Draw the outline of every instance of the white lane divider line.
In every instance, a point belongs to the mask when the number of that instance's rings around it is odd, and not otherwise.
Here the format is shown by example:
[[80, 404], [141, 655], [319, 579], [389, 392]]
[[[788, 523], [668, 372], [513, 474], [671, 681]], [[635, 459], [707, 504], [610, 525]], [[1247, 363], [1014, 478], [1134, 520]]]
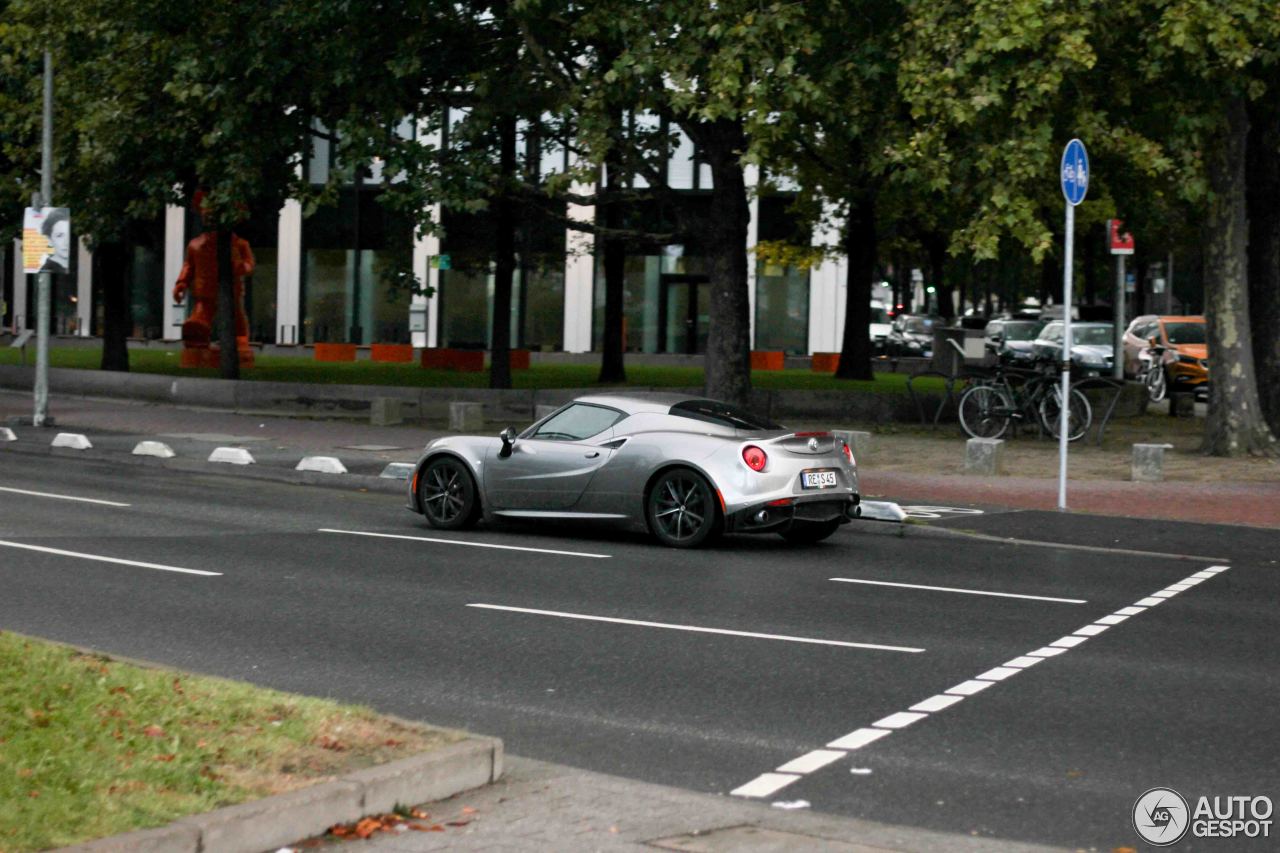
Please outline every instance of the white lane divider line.
[[881, 581], [838, 577], [830, 578], [833, 582], [862, 584], [965, 594], [1072, 604], [1086, 604], [1087, 600], [1009, 593], [992, 591], [945, 587]]
[[536, 548], [457, 540], [372, 532], [321, 528], [318, 532], [403, 540], [472, 547], [537, 553], [554, 555], [604, 559], [611, 558], [611, 555]]
[[851, 648], [910, 653], [921, 653], [926, 649], [918, 648], [809, 638], [725, 629], [628, 619], [481, 603], [468, 603], [467, 607], [580, 620], [601, 622], [634, 626], [763, 639]]
[[[832, 752], [848, 753], [862, 748], [999, 683], [1047, 658], [1062, 654], [1113, 625], [1168, 599], [1151, 596], [1142, 600], [1139, 605], [1122, 608], [1093, 622], [1049, 645], [1037, 649], [911, 706], [910, 711], [892, 714], [866, 727], [860, 728], [828, 743], [826, 749], [814, 751], [779, 767], [776, 772], [765, 773], [730, 792], [734, 796], [749, 798], [764, 798], [838, 760], [830, 756]], [[1230, 566], [1212, 566], [1167, 588], [1171, 590], [1196, 578], [1202, 580], [1228, 570]]]
[[8, 487], [0, 487], [0, 492], [12, 493], [40, 497], [80, 502], [98, 505], [121, 507], [130, 507], [132, 504], [97, 499], [27, 490]]
[[163, 571], [203, 576], [221, 576], [221, 573], [183, 568], [165, 565], [83, 553], [0, 540], [0, 546], [33, 551], [55, 555]]

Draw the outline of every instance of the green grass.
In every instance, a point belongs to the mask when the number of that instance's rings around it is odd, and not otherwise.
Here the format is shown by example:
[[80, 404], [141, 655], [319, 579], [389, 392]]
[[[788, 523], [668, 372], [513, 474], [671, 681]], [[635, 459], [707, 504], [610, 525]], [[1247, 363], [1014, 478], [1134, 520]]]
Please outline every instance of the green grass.
[[[488, 388], [488, 372], [470, 373], [422, 368], [414, 364], [393, 364], [364, 361], [348, 363], [318, 362], [306, 357], [258, 355], [254, 368], [243, 372], [243, 379], [258, 381], [421, 387]], [[695, 388], [703, 386], [704, 374], [702, 368], [628, 365], [626, 385], [599, 385], [597, 364], [580, 365], [541, 365], [513, 372], [513, 387], [521, 389], [653, 387]], [[804, 369], [778, 371], [752, 371], [752, 383], [755, 388], [775, 390], [835, 390], [864, 393], [906, 393], [906, 374], [878, 373], [875, 381], [840, 380]], [[130, 351], [130, 367], [133, 372], [217, 378], [218, 372], [211, 369], [182, 370], [178, 365], [178, 351], [134, 349]], [[99, 369], [102, 353], [96, 348], [67, 348], [51, 348], [50, 365], [58, 368]], [[942, 381], [933, 376], [916, 381], [917, 390], [941, 391]], [[19, 353], [4, 347], [0, 351], [0, 364], [20, 364]]]
[[11, 853], [62, 846], [128, 831], [162, 825], [180, 817], [298, 787], [348, 769], [398, 758], [457, 739], [456, 733], [409, 729], [363, 708], [281, 693], [223, 680], [139, 667], [7, 632], [0, 632], [0, 851]]

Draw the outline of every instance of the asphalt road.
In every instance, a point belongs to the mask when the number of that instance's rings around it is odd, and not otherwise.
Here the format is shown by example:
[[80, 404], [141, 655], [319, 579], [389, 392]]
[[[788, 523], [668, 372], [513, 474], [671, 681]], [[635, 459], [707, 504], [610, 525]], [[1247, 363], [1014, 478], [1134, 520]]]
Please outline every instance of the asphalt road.
[[815, 810], [936, 830], [1101, 849], [1136, 844], [1130, 809], [1146, 789], [1167, 785], [1189, 796], [1263, 794], [1279, 800], [1280, 617], [1280, 532], [1021, 513], [936, 518], [936, 524], [1069, 546], [1021, 545], [851, 525], [818, 547], [794, 549], [775, 538], [736, 537], [711, 550], [677, 553], [631, 535], [540, 526], [443, 533], [429, 530], [397, 497], [48, 457], [6, 455], [0, 464], [0, 627], [293, 691], [357, 701], [404, 716], [499, 736], [514, 754], [705, 792], [754, 794], [768, 801], [808, 800]]

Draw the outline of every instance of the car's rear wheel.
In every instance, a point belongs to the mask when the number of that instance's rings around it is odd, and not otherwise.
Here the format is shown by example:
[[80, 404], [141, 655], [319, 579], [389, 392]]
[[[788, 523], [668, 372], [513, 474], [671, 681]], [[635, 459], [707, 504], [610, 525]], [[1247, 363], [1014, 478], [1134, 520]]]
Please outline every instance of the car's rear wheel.
[[663, 545], [679, 548], [693, 548], [702, 545], [719, 532], [721, 523], [717, 500], [707, 480], [695, 471], [679, 468], [664, 472], [651, 487], [646, 503], [646, 515], [650, 531]]
[[816, 543], [830, 537], [841, 525], [840, 519], [832, 519], [827, 521], [795, 521], [789, 529], [781, 532], [780, 535], [791, 544], [803, 545]]
[[426, 520], [433, 528], [454, 530], [472, 527], [479, 516], [479, 502], [475, 483], [470, 473], [462, 462], [452, 457], [444, 456], [431, 461], [423, 471], [419, 479], [419, 500]]

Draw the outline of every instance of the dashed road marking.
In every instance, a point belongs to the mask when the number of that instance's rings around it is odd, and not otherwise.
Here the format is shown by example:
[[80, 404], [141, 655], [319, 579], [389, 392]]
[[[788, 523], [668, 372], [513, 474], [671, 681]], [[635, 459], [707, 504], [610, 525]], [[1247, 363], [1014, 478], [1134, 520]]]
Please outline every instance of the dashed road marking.
[[1086, 604], [1086, 600], [1078, 599], [1042, 596], [960, 588], [956, 588], [882, 581], [838, 577], [834, 577], [829, 579], [835, 582], [861, 584], [914, 589], [975, 595], [1021, 599], [1073, 604]]
[[318, 532], [341, 534], [453, 545], [556, 555], [606, 559], [612, 555], [515, 546], [448, 539], [413, 536], [372, 532], [321, 528]]
[[222, 573], [182, 568], [171, 566], [64, 550], [0, 540], [0, 546], [33, 551], [54, 555], [156, 570], [202, 576], [221, 576]]
[[480, 603], [468, 603], [467, 607], [580, 620], [644, 627], [772, 640], [850, 648], [910, 653], [920, 653], [926, 650], [921, 648], [808, 638], [717, 628], [666, 623], [528, 608]]
[[98, 505], [118, 507], [131, 507], [131, 504], [112, 501], [65, 495], [20, 489], [8, 487], [0, 487], [0, 492], [5, 492], [40, 497], [86, 503]]
[[[731, 795], [749, 798], [769, 796], [809, 774], [840, 759], [831, 757], [832, 752], [851, 752], [867, 746], [995, 685], [1048, 658], [1065, 653], [1127, 618], [1168, 600], [1198, 582], [1227, 571], [1230, 566], [1212, 566], [1189, 577], [1176, 582], [1130, 606], [1098, 619], [1067, 636], [1017, 658], [911, 706], [910, 711], [892, 714], [874, 723], [829, 742], [825, 750], [817, 750], [779, 767], [777, 772], [765, 773], [732, 791]], [[814, 758], [820, 752], [821, 760]]]

